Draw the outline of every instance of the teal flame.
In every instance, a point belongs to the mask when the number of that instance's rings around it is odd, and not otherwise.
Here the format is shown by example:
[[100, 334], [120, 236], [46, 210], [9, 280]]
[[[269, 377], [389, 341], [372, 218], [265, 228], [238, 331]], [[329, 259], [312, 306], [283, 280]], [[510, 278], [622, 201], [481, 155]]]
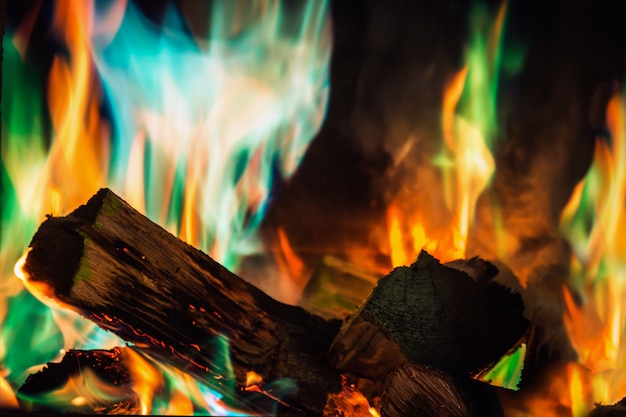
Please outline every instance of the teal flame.
[[[107, 32], [100, 29], [106, 14], [98, 1], [91, 40], [92, 58], [106, 94], [103, 111], [111, 113], [112, 133], [101, 145], [110, 151], [109, 178], [106, 185], [129, 199], [139, 189], [145, 214], [169, 230], [189, 239], [191, 243], [203, 249], [232, 269], [241, 255], [260, 248], [254, 238], [276, 177], [287, 178], [292, 175], [323, 120], [327, 103], [330, 42], [327, 2], [305, 2], [296, 7], [288, 1], [264, 1], [246, 6], [242, 1], [216, 2], [211, 14], [210, 31], [196, 39], [189, 32], [184, 21], [175, 9], [170, 9], [161, 29], [152, 24], [129, 2], [119, 27]], [[69, 345], [56, 321], [67, 313], [54, 313], [30, 295], [12, 272], [46, 213], [36, 194], [48, 192], [41, 187], [56, 133], [47, 127], [49, 116], [44, 106], [46, 80], [39, 63], [25, 58], [23, 40], [8, 31], [3, 38], [2, 142], [0, 172], [2, 202], [0, 256], [0, 376], [16, 390], [33, 368], [58, 358], [65, 346], [79, 349], [106, 348], [118, 339], [76, 316], [75, 325], [83, 337]], [[79, 141], [98, 141], [102, 139], [81, 137]]]
[[[263, 10], [235, 19], [241, 10], [239, 2], [216, 2], [208, 33], [197, 40], [189, 35], [180, 16], [171, 9], [162, 28], [157, 28], [130, 3], [114, 37], [108, 42], [94, 36], [93, 56], [111, 102], [116, 128], [111, 165], [111, 184], [115, 190], [128, 189], [128, 166], [143, 166], [145, 211], [152, 220], [180, 233], [186, 230], [184, 217], [197, 219], [199, 234], [189, 233], [182, 237], [211, 254], [227, 267], [234, 269], [241, 254], [256, 249], [253, 235], [262, 219], [274, 176], [286, 178], [294, 172], [321, 123], [327, 102], [329, 46], [326, 28], [327, 13], [325, 2], [306, 2], [302, 10], [288, 10], [286, 2], [274, 1], [265, 3]], [[138, 138], [145, 138], [145, 153], [133, 154]], [[233, 17], [233, 22], [243, 20], [234, 31], [223, 16]]]

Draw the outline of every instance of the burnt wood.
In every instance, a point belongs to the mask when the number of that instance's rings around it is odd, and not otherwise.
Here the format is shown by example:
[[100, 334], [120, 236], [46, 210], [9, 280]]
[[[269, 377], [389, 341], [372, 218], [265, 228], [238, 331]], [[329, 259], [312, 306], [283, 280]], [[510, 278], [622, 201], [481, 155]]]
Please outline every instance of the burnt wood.
[[382, 398], [381, 417], [424, 416], [455, 417], [469, 417], [470, 415], [464, 399], [451, 377], [439, 371], [415, 364], [406, 363], [397, 369], [388, 377]]
[[396, 268], [379, 282], [361, 308], [344, 325], [334, 342], [329, 355], [330, 362], [347, 376], [365, 395], [376, 403], [389, 372], [406, 361], [435, 368], [459, 376], [471, 376], [498, 361], [526, 332], [530, 323], [523, 316], [523, 303], [519, 295], [488, 279], [488, 275], [495, 275], [497, 271], [485, 262], [474, 259], [467, 261], [468, 269], [478, 270], [476, 281], [463, 271], [443, 265], [423, 250], [413, 266]]
[[[109, 350], [69, 350], [59, 363], [50, 362], [38, 372], [30, 375], [18, 390], [17, 395], [22, 410], [34, 412], [67, 413], [130, 414], [138, 414], [140, 410], [139, 401], [132, 389], [130, 373], [124, 362], [122, 352], [124, 348], [116, 348]], [[107, 386], [106, 390], [98, 390], [98, 385], [100, 381]], [[83, 398], [83, 401], [76, 401], [76, 398]]]
[[626, 417], [626, 398], [624, 398], [617, 403], [612, 405], [597, 405], [596, 408], [589, 413], [588, 417]]
[[295, 382], [297, 389], [282, 400], [289, 405], [317, 415], [323, 410], [328, 392], [338, 392], [341, 388], [340, 375], [323, 360], [322, 355], [329, 347], [340, 326], [340, 321], [329, 321], [309, 313], [301, 308], [280, 303], [226, 269], [207, 255], [185, 243], [139, 213], [109, 189], [102, 189], [86, 203], [65, 217], [48, 216], [32, 239], [24, 268], [31, 282], [38, 282], [43, 292], [155, 357], [197, 377], [210, 386], [228, 395], [228, 386], [245, 387], [246, 372], [253, 371], [261, 375], [267, 382], [288, 378]]
[[465, 376], [456, 376], [428, 367], [407, 362], [392, 372], [386, 381], [382, 397], [381, 416], [386, 417], [414, 416], [463, 417], [505, 417], [496, 388]]

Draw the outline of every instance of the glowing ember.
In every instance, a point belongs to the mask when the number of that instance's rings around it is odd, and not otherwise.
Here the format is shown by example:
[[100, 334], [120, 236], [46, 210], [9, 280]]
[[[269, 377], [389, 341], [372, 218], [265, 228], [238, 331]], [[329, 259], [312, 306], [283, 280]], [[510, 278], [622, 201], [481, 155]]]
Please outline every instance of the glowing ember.
[[251, 386], [255, 386], [260, 385], [263, 381], [263, 377], [253, 371], [249, 371], [246, 376], [246, 389], [250, 388]]
[[380, 417], [379, 411], [370, 405], [368, 401], [358, 389], [353, 384], [349, 384], [344, 377], [342, 383], [342, 390], [339, 394], [330, 394], [323, 416], [334, 416], [369, 417]]

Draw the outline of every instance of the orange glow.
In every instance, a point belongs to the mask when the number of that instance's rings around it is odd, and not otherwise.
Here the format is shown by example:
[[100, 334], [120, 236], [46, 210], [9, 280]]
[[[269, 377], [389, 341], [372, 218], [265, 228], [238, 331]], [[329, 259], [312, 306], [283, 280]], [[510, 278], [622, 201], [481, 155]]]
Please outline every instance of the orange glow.
[[521, 416], [562, 417], [585, 417], [594, 406], [595, 401], [592, 390], [593, 378], [589, 370], [575, 363], [568, 363], [559, 365], [547, 372], [542, 379], [543, 383], [539, 386], [535, 386], [519, 393], [503, 392], [502, 401], [508, 415]]
[[51, 207], [50, 211], [54, 213], [64, 212], [81, 204], [89, 198], [94, 190], [106, 184], [109, 155], [107, 143], [108, 129], [102, 125], [99, 115], [100, 92], [96, 86], [96, 79], [89, 49], [89, 36], [91, 29], [92, 4], [88, 2], [59, 2], [55, 14], [54, 26], [64, 36], [72, 57], [70, 61], [55, 55], [49, 77], [48, 92], [50, 114], [55, 136], [52, 149], [49, 155], [47, 178], [50, 186], [39, 189], [49, 189], [54, 200], [64, 203], [62, 207]]
[[404, 239], [400, 223], [398, 211], [396, 207], [393, 205], [388, 208], [388, 219], [389, 239], [391, 256], [392, 266], [402, 266], [410, 264], [409, 256], [405, 249]]
[[4, 379], [3, 375], [0, 375], [0, 408], [4, 408], [8, 409], [13, 408], [18, 408], [18, 402], [12, 389], [8, 382]]
[[380, 417], [380, 413], [376, 408], [371, 406], [365, 397], [353, 384], [349, 384], [346, 379], [342, 376], [342, 391], [336, 394], [330, 394], [327, 403], [327, 409], [329, 404], [333, 404], [334, 410], [325, 410], [324, 415], [342, 415], [352, 417]]
[[67, 382], [60, 388], [37, 396], [33, 399], [26, 396], [21, 398], [25, 408], [29, 410], [38, 406], [44, 405], [49, 409], [56, 410], [62, 412], [83, 412], [96, 409], [106, 404], [110, 405], [118, 403], [124, 408], [123, 413], [135, 414], [137, 410], [133, 409], [128, 409], [128, 393], [125, 387], [108, 383], [104, 381], [92, 370], [87, 367], [76, 374], [69, 378]]
[[132, 384], [133, 391], [137, 394], [140, 405], [140, 414], [145, 415], [151, 414], [152, 409], [152, 402], [156, 389], [162, 386], [164, 382], [161, 373], [141, 355], [132, 349], [124, 349], [124, 360], [128, 367]]
[[[388, 207], [387, 214], [388, 237], [390, 248], [390, 255], [393, 267], [413, 263], [421, 249], [425, 249], [442, 261], [446, 262], [465, 257], [470, 227], [473, 221], [476, 204], [481, 193], [486, 187], [495, 168], [495, 163], [491, 154], [485, 143], [485, 138], [479, 128], [456, 114], [457, 105], [464, 90], [469, 67], [465, 67], [453, 77], [444, 92], [442, 119], [442, 125], [445, 148], [436, 162], [440, 167], [442, 176], [445, 207], [419, 207], [420, 212], [401, 212], [399, 203], [393, 203]], [[436, 226], [432, 220], [443, 215], [445, 219], [442, 225]]]
[[175, 390], [170, 397], [167, 407], [163, 412], [160, 412], [160, 414], [173, 416], [178, 415], [193, 415], [193, 404], [187, 393], [179, 390]]
[[276, 298], [283, 302], [292, 304], [296, 304], [303, 289], [311, 270], [307, 268], [304, 262], [298, 255], [290, 242], [286, 232], [281, 226], [276, 231], [276, 238], [272, 252], [273, 258], [279, 278], [277, 285], [272, 288], [270, 293]]
[[610, 133], [610, 142], [602, 139], [597, 140], [592, 165], [586, 177], [576, 188], [561, 217], [561, 229], [574, 249], [571, 266], [572, 280], [564, 292], [566, 309], [563, 320], [571, 343], [578, 355], [578, 363], [590, 370], [590, 377], [583, 381], [575, 374], [571, 380], [572, 397], [581, 398], [575, 393], [582, 390], [588, 392], [586, 400], [575, 406], [577, 415], [583, 415], [591, 409], [594, 401], [609, 405], [620, 400], [626, 391], [626, 345], [623, 341], [626, 334], [626, 312], [624, 308], [626, 297], [626, 240], [622, 232], [626, 229], [626, 126], [624, 118], [624, 97], [616, 93], [607, 105], [607, 123]]
[[247, 388], [254, 385], [260, 385], [263, 381], [263, 377], [253, 371], [248, 371], [246, 375], [246, 388]]
[[304, 268], [304, 264], [302, 260], [297, 256], [292, 247], [283, 228], [279, 228], [277, 231], [280, 249], [284, 259], [286, 268], [289, 276], [293, 279], [297, 281], [301, 280], [303, 277]]

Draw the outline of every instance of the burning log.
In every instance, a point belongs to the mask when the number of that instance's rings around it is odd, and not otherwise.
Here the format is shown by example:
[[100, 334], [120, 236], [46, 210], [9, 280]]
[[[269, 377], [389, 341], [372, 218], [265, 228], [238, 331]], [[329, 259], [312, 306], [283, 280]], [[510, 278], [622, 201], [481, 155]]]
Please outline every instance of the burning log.
[[523, 304], [520, 296], [498, 284], [489, 282], [496, 272], [479, 262], [480, 268], [476, 268], [476, 259], [471, 269], [479, 271], [477, 282], [461, 270], [443, 265], [423, 250], [415, 263], [409, 267], [397, 268], [379, 282], [359, 311], [346, 322], [331, 347], [330, 362], [344, 373], [369, 398], [377, 398], [382, 392], [383, 385], [390, 372], [406, 361], [435, 368], [454, 375], [467, 376], [475, 374], [499, 360], [526, 333], [529, 323], [523, 316]]
[[49, 363], [40, 371], [29, 376], [19, 390], [18, 395], [21, 407], [26, 411], [49, 412], [64, 412], [110, 414], [137, 414], [139, 410], [139, 402], [131, 386], [130, 375], [122, 359], [122, 349], [116, 348], [112, 350], [95, 350], [91, 351], [69, 350], [65, 355], [60, 363]]
[[[476, 259], [457, 265], [457, 269], [444, 266], [424, 251], [411, 267], [397, 268], [380, 281], [362, 307], [340, 328], [339, 320], [326, 320], [297, 307], [278, 302], [227, 270], [208, 256], [172, 235], [139, 213], [108, 189], [102, 189], [84, 205], [65, 217], [48, 217], [33, 237], [24, 266], [28, 284], [130, 342], [151, 356], [193, 375], [234, 402], [243, 402], [247, 372], [253, 371], [268, 381], [291, 379], [298, 389], [278, 401], [288, 408], [312, 414], [322, 414], [329, 393], [339, 393], [342, 388], [341, 371], [377, 406], [386, 377], [405, 361], [433, 367], [453, 375], [456, 383], [496, 361], [521, 337], [529, 324], [522, 316], [523, 305], [519, 296], [489, 281], [496, 272], [488, 263]], [[234, 382], [239, 389], [239, 395], [230, 388]], [[459, 268], [476, 276], [474, 280]]]
[[208, 256], [172, 235], [139, 213], [110, 190], [102, 189], [84, 205], [65, 217], [48, 217], [33, 237], [24, 267], [29, 283], [48, 295], [157, 358], [195, 376], [221, 392], [228, 393], [226, 387], [234, 383], [244, 388], [247, 371], [254, 371], [267, 380], [293, 379], [299, 388], [283, 402], [310, 413], [320, 414], [324, 407], [327, 393], [341, 390], [341, 376], [320, 357], [328, 349], [339, 328], [339, 321], [327, 321], [300, 308], [279, 303], [229, 271]]

